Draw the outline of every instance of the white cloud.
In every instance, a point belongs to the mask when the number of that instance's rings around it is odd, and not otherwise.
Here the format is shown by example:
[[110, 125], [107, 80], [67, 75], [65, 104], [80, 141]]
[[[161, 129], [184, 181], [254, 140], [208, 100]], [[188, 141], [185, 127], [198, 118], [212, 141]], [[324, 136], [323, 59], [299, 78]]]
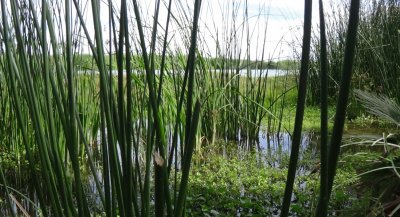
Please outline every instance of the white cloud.
[[[202, 0], [200, 20], [200, 33], [199, 33], [201, 49], [207, 52], [211, 55], [215, 55], [217, 43], [217, 40], [222, 51], [225, 54], [228, 46], [235, 46], [241, 49], [241, 58], [244, 58], [245, 52], [249, 51], [251, 59], [260, 58], [264, 47], [264, 58], [277, 58], [290, 56], [295, 47], [289, 42], [301, 38], [304, 6], [304, 1], [298, 0], [248, 0], [247, 11], [248, 20], [245, 20], [245, 0]], [[184, 53], [187, 48], [183, 42], [187, 41], [190, 29], [189, 19], [192, 19], [194, 0], [187, 1], [173, 1], [172, 12], [177, 20], [171, 23], [169, 36], [172, 37], [170, 45], [172, 48], [181, 49]], [[149, 41], [155, 5], [155, 0], [140, 0], [139, 4], [142, 10], [142, 17], [148, 39]], [[108, 19], [107, 4], [101, 3], [101, 19], [104, 29], [104, 36], [108, 41]], [[165, 26], [167, 13], [166, 6], [168, 1], [164, 0], [161, 4], [161, 9], [159, 17], [159, 22], [161, 26]], [[314, 1], [313, 6], [313, 22], [317, 24], [318, 16], [318, 1]], [[129, 15], [132, 22], [132, 26], [136, 26], [133, 13]], [[90, 16], [88, 16], [89, 29], [93, 29]], [[266, 44], [263, 48], [264, 39]], [[231, 41], [235, 35], [236, 39]]]

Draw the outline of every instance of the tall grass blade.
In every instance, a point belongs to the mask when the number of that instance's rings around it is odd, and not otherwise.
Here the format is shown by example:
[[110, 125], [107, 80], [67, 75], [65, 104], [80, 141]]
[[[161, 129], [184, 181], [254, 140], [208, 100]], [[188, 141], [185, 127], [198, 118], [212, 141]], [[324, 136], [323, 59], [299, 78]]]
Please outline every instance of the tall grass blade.
[[194, 149], [195, 140], [199, 118], [200, 116], [200, 107], [201, 105], [199, 101], [197, 101], [193, 112], [193, 119], [191, 122], [191, 131], [189, 135], [188, 143], [186, 143], [186, 151], [184, 157], [184, 162], [182, 170], [182, 177], [180, 186], [178, 199], [175, 207], [176, 213], [175, 212], [175, 217], [179, 217], [184, 216], [184, 211], [187, 187], [191, 162], [192, 157]]
[[[2, 29], [0, 25], [1, 34], [3, 38], [5, 46], [6, 54], [6, 66], [5, 68], [7, 73], [6, 74], [7, 86], [8, 89], [11, 94], [12, 102], [16, 112], [17, 123], [20, 128], [22, 136], [22, 140], [24, 144], [26, 152], [27, 159], [29, 163], [30, 175], [32, 177], [35, 187], [39, 189], [40, 183], [39, 179], [35, 171], [35, 162], [33, 159], [33, 155], [29, 146], [28, 132], [25, 126], [26, 121], [24, 118], [22, 108], [18, 105], [20, 105], [20, 98], [17, 91], [15, 81], [15, 72], [16, 64], [13, 58], [12, 53], [13, 47], [9, 40], [9, 29], [6, 16], [7, 17], [5, 8], [5, 2], [2, 0], [1, 3], [3, 27]], [[44, 216], [48, 216], [46, 211], [47, 209], [45, 205], [43, 192], [39, 191], [38, 194], [39, 200]]]
[[69, 0], [65, 1], [66, 15], [65, 19], [66, 33], [66, 57], [68, 96], [68, 115], [69, 131], [70, 129], [67, 145], [69, 151], [73, 169], [75, 181], [78, 207], [78, 214], [81, 216], [90, 216], [88, 208], [86, 204], [86, 197], [83, 191], [81, 180], [79, 161], [78, 156], [79, 156], [77, 136], [76, 117], [76, 110], [74, 81], [74, 77], [72, 57], [72, 43], [71, 18], [72, 20], [71, 8], [72, 4]]
[[[122, 189], [120, 159], [117, 153], [116, 141], [119, 138], [117, 134], [119, 126], [118, 116], [115, 113], [114, 99], [109, 82], [109, 78], [106, 74], [106, 69], [105, 54], [103, 46], [103, 40], [100, 19], [100, 9], [99, 2], [95, 0], [91, 0], [94, 25], [96, 46], [97, 59], [96, 62], [99, 70], [100, 82], [100, 98], [101, 110], [100, 108], [102, 126], [107, 130], [102, 131], [103, 150], [107, 150], [107, 152], [103, 153], [103, 162], [109, 165], [108, 170], [104, 170], [104, 181], [107, 185], [106, 189], [110, 190], [105, 194], [109, 194], [111, 207], [108, 213], [112, 213], [116, 211], [115, 202], [118, 202], [118, 210], [120, 215], [124, 217], [125, 213], [124, 202]], [[91, 38], [88, 34], [86, 37]], [[82, 22], [81, 25], [85, 25]]]
[[326, 216], [326, 209], [323, 209], [329, 201], [328, 194], [328, 158], [329, 154], [328, 137], [328, 77], [327, 45], [325, 23], [323, 4], [323, 0], [319, 0], [319, 7], [320, 29], [320, 39], [321, 43], [320, 58], [321, 59], [320, 72], [321, 106], [320, 104], [321, 112], [320, 116], [321, 118], [321, 129], [320, 156], [321, 162], [320, 185], [320, 192], [318, 204], [316, 212], [316, 216]]
[[311, 32], [312, 4], [312, 0], [305, 0], [304, 19], [303, 41], [302, 46], [302, 53], [300, 74], [299, 85], [299, 92], [297, 97], [297, 101], [295, 122], [293, 135], [292, 140], [292, 144], [290, 156], [289, 168], [286, 183], [284, 196], [282, 206], [281, 213], [281, 217], [287, 217], [289, 213], [289, 210], [292, 196], [293, 188], [296, 172], [300, 145], [301, 141], [302, 127], [307, 89], [307, 85], [308, 69], [310, 52]]
[[[338, 157], [340, 152], [340, 148], [342, 137], [345, 120], [347, 103], [350, 90], [350, 83], [352, 75], [352, 70], [355, 51], [357, 40], [357, 33], [359, 17], [360, 0], [352, 0], [350, 7], [349, 21], [346, 42], [344, 61], [341, 84], [340, 85], [340, 90], [337, 104], [336, 109], [335, 119], [330, 146], [328, 162], [329, 169], [328, 172], [328, 193], [327, 197], [329, 198], [331, 194], [334, 178], [336, 173]], [[327, 204], [325, 204], [325, 207], [321, 207], [321, 209], [327, 209]]]
[[[5, 6], [5, 2], [1, 1], [3, 24], [4, 30], [3, 35], [6, 46], [6, 62], [9, 67], [7, 71], [10, 82], [8, 83], [11, 94], [12, 92], [15, 108], [17, 111], [17, 116], [24, 140], [26, 143], [26, 151], [29, 159], [32, 164], [32, 171], [36, 171], [33, 167], [35, 163], [32, 159], [28, 145], [29, 143], [29, 135], [24, 127], [26, 122], [22, 122], [23, 118], [21, 112], [21, 105], [23, 105], [19, 99], [15, 82], [22, 86], [21, 88], [23, 96], [29, 106], [29, 112], [35, 132], [35, 140], [38, 145], [40, 163], [43, 169], [41, 173], [47, 186], [48, 194], [51, 200], [50, 202], [54, 208], [54, 212], [58, 215], [62, 213], [60, 201], [57, 198], [58, 191], [56, 187], [56, 181], [52, 174], [51, 159], [49, 153], [48, 146], [46, 146], [46, 140], [43, 132], [43, 128], [40, 124], [40, 115], [38, 102], [30, 75], [30, 66], [28, 63], [28, 55], [25, 47], [22, 30], [20, 26], [20, 19], [18, 13], [19, 6], [17, 6], [18, 2], [12, 1], [10, 6], [12, 14], [13, 26], [15, 31], [15, 35], [17, 43], [17, 49], [15, 49], [9, 38], [10, 34], [10, 30], [7, 23], [8, 19], [6, 12], [8, 8]], [[13, 55], [17, 51], [19, 55], [18, 63], [17, 62]], [[40, 179], [35, 182], [37, 189], [40, 189]], [[40, 200], [44, 202], [40, 191], [39, 196]], [[34, 180], [36, 180], [36, 175], [34, 174]], [[44, 203], [40, 205], [44, 207]], [[20, 67], [16, 66], [19, 64]]]

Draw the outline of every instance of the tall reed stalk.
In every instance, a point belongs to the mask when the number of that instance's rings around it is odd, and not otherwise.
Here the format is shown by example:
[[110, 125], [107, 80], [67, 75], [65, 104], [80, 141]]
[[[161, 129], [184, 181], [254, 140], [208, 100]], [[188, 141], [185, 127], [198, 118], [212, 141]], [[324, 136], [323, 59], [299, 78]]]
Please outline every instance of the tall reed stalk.
[[304, 112], [307, 87], [308, 68], [310, 52], [311, 30], [312, 22], [311, 24], [312, 12], [312, 0], [305, 0], [303, 37], [301, 65], [299, 83], [299, 91], [297, 99], [296, 114], [290, 156], [289, 168], [286, 183], [285, 190], [281, 212], [281, 216], [284, 217], [288, 216], [289, 212], [290, 204], [292, 196], [293, 188], [296, 172], [300, 145], [301, 141], [302, 127]]
[[[259, 13], [253, 17], [249, 15], [250, 7], [247, 1], [222, 3], [220, 11], [213, 7], [213, 12], [221, 16], [222, 24], [218, 23], [208, 27], [214, 41], [199, 41], [204, 47], [203, 56], [198, 67], [203, 71], [197, 82], [198, 86], [202, 89], [200, 93], [205, 99], [203, 117], [201, 123], [202, 134], [213, 143], [219, 138], [227, 140], [245, 140], [249, 148], [254, 148], [259, 137], [259, 130], [265, 117], [276, 120], [278, 115], [273, 114], [272, 109], [283, 96], [275, 93], [272, 87], [268, 88], [271, 80], [268, 76], [268, 71], [270, 59], [266, 59], [267, 42], [268, 38], [267, 31], [269, 15], [264, 15], [265, 6], [261, 6]], [[206, 50], [211, 43], [215, 43], [215, 51]], [[272, 130], [276, 122], [269, 122], [268, 129]], [[253, 40], [259, 45], [254, 49], [252, 45]], [[207, 55], [216, 57], [210, 59]]]
[[[363, 2], [360, 8], [359, 34], [358, 45], [356, 49], [354, 64], [354, 74], [351, 85], [355, 88], [387, 95], [394, 98], [398, 98], [398, 82], [396, 81], [399, 67], [398, 60], [398, 50], [399, 44], [397, 27], [400, 23], [399, 20], [400, 14], [398, 9], [399, 5], [398, 1], [388, 0], [373, 1]], [[346, 27], [348, 23], [348, 10], [342, 10], [337, 4], [349, 4], [344, 2], [330, 2], [329, 7], [333, 8], [326, 20], [328, 58], [330, 65], [328, 70], [329, 80], [328, 94], [330, 98], [337, 99], [339, 91], [339, 86], [343, 64], [345, 41], [347, 31]], [[313, 56], [312, 65], [310, 72], [310, 88], [314, 90], [309, 92], [309, 102], [315, 104], [319, 103], [320, 92], [318, 71], [321, 60], [318, 55]], [[315, 37], [312, 44], [312, 49], [318, 52], [319, 47], [321, 47], [320, 41]], [[353, 100], [351, 108], [359, 109], [360, 105]], [[349, 113], [350, 120], [354, 118], [359, 114]]]
[[324, 209], [329, 200], [327, 196], [329, 191], [328, 186], [328, 153], [329, 149], [328, 142], [328, 81], [328, 71], [327, 48], [327, 43], [325, 25], [324, 11], [323, 6], [323, 1], [319, 0], [320, 39], [321, 48], [320, 53], [320, 58], [321, 62], [320, 67], [320, 87], [321, 91], [320, 106], [321, 111], [320, 115], [321, 119], [321, 123], [320, 130], [321, 128], [320, 156], [321, 162], [320, 185], [320, 195], [318, 205], [316, 212], [316, 216], [326, 216], [327, 209]]
[[328, 148], [327, 161], [325, 153], [322, 157], [326, 165], [320, 169], [324, 169], [327, 171], [320, 171], [324, 176], [320, 178], [323, 183], [323, 189], [321, 186], [320, 197], [317, 212], [317, 216], [327, 216], [328, 202], [333, 186], [333, 182], [335, 177], [340, 150], [341, 143], [345, 121], [347, 104], [348, 100], [353, 69], [353, 63], [355, 54], [355, 50], [357, 42], [357, 34], [359, 17], [360, 1], [358, 0], [352, 0], [350, 5], [349, 20], [346, 42], [345, 52], [342, 75], [338, 100], [337, 102], [335, 118], [333, 130], [330, 145], [325, 148]]
[[[339, 155], [346, 111], [347, 102], [349, 94], [353, 63], [355, 52], [360, 2], [357, 0], [352, 0], [350, 5], [349, 20], [347, 34], [343, 69], [340, 86], [339, 97], [337, 103], [335, 120], [331, 142], [329, 147], [327, 143], [327, 93], [327, 56], [325, 30], [325, 25], [322, 1], [320, 1], [320, 12], [321, 60], [321, 71], [320, 75], [321, 81], [321, 128], [322, 132], [321, 157], [321, 183], [319, 201], [317, 208], [316, 216], [327, 216], [327, 212], [329, 199], [331, 193], [336, 170], [337, 162]], [[307, 76], [309, 57], [311, 33], [311, 1], [306, 1], [305, 8], [305, 24], [303, 38], [303, 46], [299, 86], [299, 91], [295, 123], [288, 175], [283, 204], [281, 212], [281, 216], [288, 216], [292, 194], [298, 156], [299, 146], [299, 139], [301, 135], [302, 121], [303, 116], [307, 82]]]

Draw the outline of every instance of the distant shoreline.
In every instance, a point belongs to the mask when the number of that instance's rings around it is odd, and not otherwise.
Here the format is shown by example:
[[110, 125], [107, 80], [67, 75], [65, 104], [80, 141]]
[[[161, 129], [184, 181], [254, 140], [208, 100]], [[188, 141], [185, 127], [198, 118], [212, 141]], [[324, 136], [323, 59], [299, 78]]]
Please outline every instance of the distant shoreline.
[[[248, 70], [246, 69], [242, 69], [241, 71], [240, 69], [238, 75], [241, 77], [245, 77], [249, 75], [254, 78], [260, 77], [270, 77], [283, 76], [292, 74], [296, 71], [295, 70], [291, 70], [271, 69], [252, 69]], [[237, 74], [236, 73], [236, 69], [226, 69], [222, 70], [216, 69], [212, 69], [209, 71], [220, 73], [221, 71], [225, 73], [229, 73], [231, 75]], [[80, 74], [99, 74], [99, 70], [78, 70], [77, 73]], [[138, 72], [145, 72], [144, 68], [143, 70], [132, 70], [133, 74], [138, 74]], [[118, 75], [118, 70], [111, 70], [113, 76], [114, 75]], [[155, 70], [155, 74], [157, 75], [161, 74], [159, 69]], [[124, 68], [123, 72], [124, 76], [126, 74], [126, 70]], [[182, 73], [183, 75], [183, 70]]]

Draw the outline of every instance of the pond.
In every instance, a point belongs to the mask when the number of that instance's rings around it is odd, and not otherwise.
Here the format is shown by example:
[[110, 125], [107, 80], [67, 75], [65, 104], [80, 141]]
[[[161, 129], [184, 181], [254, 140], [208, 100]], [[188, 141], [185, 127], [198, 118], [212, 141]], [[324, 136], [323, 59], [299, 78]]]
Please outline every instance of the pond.
[[[294, 71], [283, 70], [277, 69], [266, 69], [260, 70], [252, 69], [248, 70], [244, 69], [240, 69], [242, 70], [239, 70], [239, 75], [243, 77], [250, 77], [254, 78], [259, 77], [270, 77], [281, 76], [290, 75], [294, 73]], [[99, 72], [98, 71], [90, 70], [84, 70], [76, 72], [79, 74], [99, 74]], [[237, 72], [234, 68], [230, 70], [224, 70], [224, 72], [232, 73], [236, 73]], [[118, 75], [118, 70], [112, 70], [111, 72], [114, 76]], [[142, 71], [135, 71], [132, 73], [137, 74], [143, 72], [144, 70]], [[160, 74], [160, 70], [155, 70], [155, 74], [158, 75]], [[126, 74], [126, 70], [123, 70], [123, 74]], [[213, 70], [216, 72], [220, 72], [220, 70]], [[181, 71], [180, 73], [182, 74], [185, 72]]]

